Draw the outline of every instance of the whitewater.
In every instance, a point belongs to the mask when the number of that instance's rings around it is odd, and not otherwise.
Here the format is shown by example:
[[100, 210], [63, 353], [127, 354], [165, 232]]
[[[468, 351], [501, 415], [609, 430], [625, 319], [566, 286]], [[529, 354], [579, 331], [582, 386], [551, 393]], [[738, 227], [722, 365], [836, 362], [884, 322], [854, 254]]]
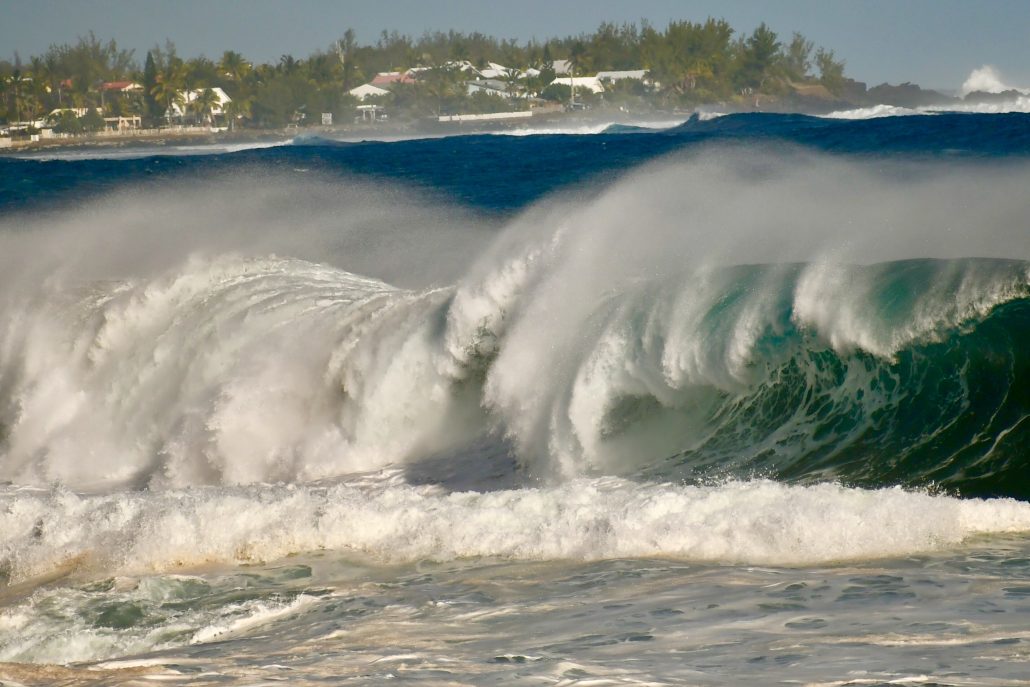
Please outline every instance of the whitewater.
[[842, 119], [730, 114], [663, 127], [352, 143], [312, 140], [246, 150], [90, 159], [0, 160], [0, 615], [0, 679], [16, 684], [135, 684], [153, 680], [213, 684], [417, 682], [431, 684], [1023, 684], [1030, 598], [1030, 392], [1030, 258], [1025, 190], [1030, 184], [1030, 116], [1014, 113]]

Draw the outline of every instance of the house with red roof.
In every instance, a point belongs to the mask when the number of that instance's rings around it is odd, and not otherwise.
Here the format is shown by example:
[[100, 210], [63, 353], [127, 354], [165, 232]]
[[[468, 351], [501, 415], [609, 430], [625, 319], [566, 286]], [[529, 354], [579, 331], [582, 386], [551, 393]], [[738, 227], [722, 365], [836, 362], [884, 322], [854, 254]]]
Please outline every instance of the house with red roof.
[[130, 81], [116, 81], [112, 82], [105, 82], [100, 85], [99, 90], [105, 92], [134, 93], [143, 91], [143, 86], [137, 83]]
[[394, 71], [396, 72], [384, 72], [378, 73], [370, 83], [374, 86], [382, 88], [394, 84], [399, 83], [412, 84], [416, 82], [415, 78], [411, 75], [410, 71], [406, 72]]

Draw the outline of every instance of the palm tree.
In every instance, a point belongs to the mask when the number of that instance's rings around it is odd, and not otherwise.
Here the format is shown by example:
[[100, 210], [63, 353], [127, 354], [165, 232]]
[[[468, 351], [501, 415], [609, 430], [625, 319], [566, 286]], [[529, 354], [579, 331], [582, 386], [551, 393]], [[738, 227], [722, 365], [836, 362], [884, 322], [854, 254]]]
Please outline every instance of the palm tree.
[[219, 66], [222, 73], [238, 84], [241, 83], [251, 70], [251, 64], [239, 53], [231, 50], [224, 52]]
[[283, 54], [280, 58], [278, 69], [281, 73], [289, 75], [295, 73], [302, 65], [302, 60], [298, 60], [289, 54]]
[[35, 121], [37, 113], [41, 110], [42, 106], [38, 98], [31, 90], [24, 88], [15, 93], [15, 108], [18, 114], [19, 121]]
[[445, 65], [432, 64], [429, 69], [419, 74], [420, 85], [435, 102], [435, 113], [438, 117], [442, 113], [444, 101], [460, 92], [460, 81], [458, 77], [460, 72]]
[[165, 115], [170, 124], [174, 104], [181, 110], [185, 103], [185, 96], [182, 91], [186, 75], [185, 65], [177, 59], [170, 63], [159, 77], [151, 93], [157, 102], [165, 105]]
[[505, 83], [507, 93], [510, 101], [514, 102], [519, 91], [521, 85], [520, 81], [521, 77], [521, 73], [519, 69], [515, 68], [508, 68], [503, 74], [503, 79]]
[[248, 98], [237, 98], [226, 103], [224, 107], [224, 113], [229, 123], [230, 130], [234, 130], [237, 119], [245, 118], [249, 119], [251, 115], [251, 100]]
[[185, 98], [177, 83], [165, 78], [161, 78], [157, 82], [152, 90], [152, 94], [157, 102], [165, 107], [165, 116], [170, 125], [173, 110], [173, 106], [177, 105], [181, 109], [185, 103]]
[[10, 119], [9, 92], [12, 86], [10, 78], [0, 78], [0, 103], [3, 103], [0, 107], [0, 116], [4, 117], [4, 119]]
[[12, 99], [10, 110], [14, 115], [14, 121], [21, 121], [21, 103], [20, 88], [22, 76], [20, 67], [16, 66], [10, 78]]
[[358, 77], [357, 70], [357, 66], [354, 55], [357, 48], [356, 35], [353, 29], [349, 28], [345, 31], [341, 40], [337, 42], [337, 53], [343, 67], [343, 90], [350, 90]]
[[35, 56], [30, 60], [30, 71], [32, 75], [33, 89], [36, 97], [43, 101], [49, 100], [52, 89], [52, 77], [47, 64], [42, 57]]
[[586, 49], [584, 45], [581, 41], [576, 41], [572, 46], [570, 50], [570, 77], [571, 105], [575, 109], [575, 80], [577, 73], [581, 70], [586, 54]]
[[219, 96], [209, 87], [198, 92], [190, 104], [190, 109], [194, 111], [202, 120], [209, 124], [213, 121], [211, 117], [213, 109], [221, 103]]

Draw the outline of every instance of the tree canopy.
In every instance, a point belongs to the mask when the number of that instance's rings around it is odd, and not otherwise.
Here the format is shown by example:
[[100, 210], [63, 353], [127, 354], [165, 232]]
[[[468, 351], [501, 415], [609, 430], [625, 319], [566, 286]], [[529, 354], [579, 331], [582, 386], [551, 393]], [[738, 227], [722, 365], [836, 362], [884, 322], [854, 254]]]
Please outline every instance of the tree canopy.
[[[61, 108], [99, 107], [112, 112], [139, 115], [151, 123], [160, 123], [172, 105], [184, 106], [182, 92], [219, 88], [240, 104], [229, 108], [233, 124], [247, 122], [275, 128], [291, 123], [317, 123], [319, 112], [333, 112], [341, 122], [354, 113], [355, 100], [347, 92], [383, 72], [416, 69], [413, 83], [394, 84], [388, 100], [391, 108], [414, 115], [496, 110], [503, 102], [517, 110], [528, 97], [561, 98], [561, 88], [548, 87], [555, 78], [554, 61], [568, 59], [576, 76], [590, 75], [599, 71], [648, 70], [646, 85], [610, 87], [606, 99], [642, 107], [676, 107], [786, 93], [796, 83], [820, 83], [836, 95], [845, 87], [844, 65], [830, 49], [818, 48], [798, 32], [784, 40], [764, 23], [748, 35], [738, 35], [724, 19], [709, 18], [703, 21], [675, 20], [660, 29], [648, 23], [603, 23], [592, 33], [521, 43], [473, 32], [427, 32], [415, 37], [384, 30], [372, 43], [360, 44], [353, 29], [342, 30], [340, 40], [303, 58], [284, 54], [275, 63], [257, 64], [228, 47], [218, 59], [180, 57], [171, 41], [155, 46], [140, 59], [130, 50], [120, 49], [114, 40], [103, 41], [90, 32], [73, 44], [55, 45], [25, 64], [16, 54], [13, 61], [0, 61], [0, 121], [29, 121]], [[471, 78], [462, 64], [484, 70], [491, 62], [508, 68], [496, 78], [505, 84], [497, 93], [478, 96], [464, 84]], [[101, 84], [119, 81], [140, 83], [138, 95], [105, 92]], [[210, 94], [191, 105], [195, 119], [210, 119]]]

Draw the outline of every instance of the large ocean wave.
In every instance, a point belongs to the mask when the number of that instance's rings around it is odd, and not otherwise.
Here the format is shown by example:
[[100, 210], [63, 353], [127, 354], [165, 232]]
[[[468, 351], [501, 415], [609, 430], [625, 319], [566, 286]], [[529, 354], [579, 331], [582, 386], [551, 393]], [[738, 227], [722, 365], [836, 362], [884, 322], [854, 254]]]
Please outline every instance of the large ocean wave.
[[1030, 172], [1024, 163], [856, 160], [756, 145], [707, 147], [668, 157], [617, 179], [580, 186], [513, 213], [483, 213], [406, 187], [308, 171], [223, 173], [221, 161], [199, 179], [136, 185], [49, 213], [10, 212], [0, 219], [0, 475], [0, 571], [10, 583], [72, 572], [141, 572], [270, 559], [319, 548], [343, 549], [387, 561], [495, 556], [531, 560], [649, 556], [791, 565], [895, 555], [956, 545], [978, 535], [1030, 530], [1026, 464], [1030, 433], [1030, 269], [1024, 195]]
[[[804, 481], [839, 479], [866, 486], [939, 486], [962, 493], [1028, 495], [1021, 469], [1028, 423], [1026, 339], [1030, 290], [1017, 189], [1025, 188], [1028, 171], [898, 166], [887, 170], [793, 153], [760, 160], [726, 148], [715, 155], [673, 159], [634, 173], [600, 193], [546, 202], [511, 220], [498, 234], [495, 223], [440, 228], [442, 214], [393, 207], [398, 193], [348, 195], [335, 203], [318, 194], [319, 217], [297, 217], [290, 231], [275, 230], [313, 191], [269, 219], [243, 210], [246, 226], [209, 230], [238, 205], [247, 183], [180, 188], [164, 199], [147, 199], [147, 222], [135, 222], [141, 199], [129, 194], [99, 202], [87, 227], [82, 212], [6, 236], [8, 282], [0, 344], [0, 477], [21, 484], [61, 483], [80, 489], [319, 480], [416, 461], [486, 441], [513, 455], [523, 473], [538, 480], [610, 475], [689, 480], [755, 476]], [[200, 205], [202, 214], [188, 216], [204, 231], [186, 231], [176, 210]], [[339, 213], [351, 216], [350, 233], [323, 225]], [[305, 253], [308, 258], [270, 256], [261, 249]], [[423, 239], [399, 239], [421, 221]], [[311, 261], [318, 250], [340, 265]], [[974, 189], [964, 182], [969, 173], [985, 182]]]

